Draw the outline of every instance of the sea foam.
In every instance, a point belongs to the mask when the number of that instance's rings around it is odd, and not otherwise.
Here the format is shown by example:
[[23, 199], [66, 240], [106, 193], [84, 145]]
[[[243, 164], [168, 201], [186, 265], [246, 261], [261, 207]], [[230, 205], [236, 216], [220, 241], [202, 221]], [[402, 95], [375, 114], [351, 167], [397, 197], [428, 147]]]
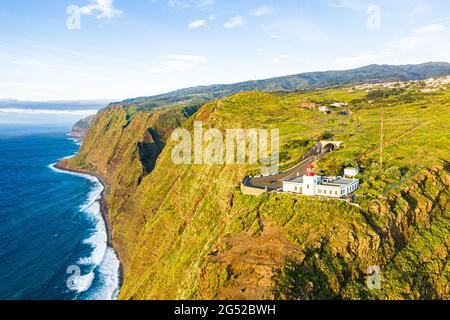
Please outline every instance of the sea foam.
[[[87, 299], [98, 300], [116, 300], [120, 290], [120, 280], [119, 276], [120, 270], [120, 262], [113, 248], [108, 246], [108, 238], [106, 225], [101, 212], [100, 201], [104, 187], [96, 177], [79, 173], [65, 171], [55, 168], [55, 163], [49, 167], [56, 172], [85, 178], [91, 181], [94, 185], [89, 193], [86, 203], [80, 207], [80, 211], [92, 219], [95, 226], [92, 230], [91, 236], [82, 242], [92, 247], [92, 251], [90, 255], [86, 257], [81, 257], [77, 262], [78, 265], [89, 266], [93, 271], [88, 274], [80, 276], [75, 282], [77, 285], [76, 289], [78, 293], [87, 292]], [[94, 279], [97, 273], [99, 278]], [[94, 282], [99, 285], [92, 286]]]

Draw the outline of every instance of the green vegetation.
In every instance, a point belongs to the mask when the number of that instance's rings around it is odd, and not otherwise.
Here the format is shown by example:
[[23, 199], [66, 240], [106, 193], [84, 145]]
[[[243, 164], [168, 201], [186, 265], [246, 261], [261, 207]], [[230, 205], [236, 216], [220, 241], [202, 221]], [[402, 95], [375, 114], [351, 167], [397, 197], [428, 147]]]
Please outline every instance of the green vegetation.
[[[449, 298], [448, 246], [450, 182], [449, 161], [450, 140], [448, 135], [450, 90], [422, 94], [413, 88], [368, 97], [366, 91], [333, 88], [302, 93], [273, 94], [258, 92], [246, 92], [207, 103], [190, 119], [183, 108], [153, 111], [116, 107], [104, 111], [94, 123], [78, 156], [68, 162], [73, 166], [98, 172], [108, 180], [110, 187], [107, 199], [114, 243], [124, 264], [125, 279], [120, 298], [129, 299], [287, 298], [318, 299]], [[338, 174], [347, 165], [359, 165], [363, 170], [360, 176], [363, 185], [356, 195], [360, 208], [335, 200], [324, 200], [267, 193], [259, 198], [242, 195], [238, 187], [244, 176], [258, 167], [244, 166], [173, 165], [170, 154], [174, 145], [168, 138], [172, 130], [180, 125], [191, 131], [194, 120], [202, 120], [206, 128], [278, 128], [280, 132], [283, 167], [292, 166], [319, 138], [328, 137], [344, 142], [343, 147], [320, 160], [318, 166], [329, 174]], [[379, 265], [384, 276], [381, 291], [369, 291], [365, 285], [368, 266]], [[332, 114], [326, 115], [314, 109], [306, 110], [301, 104], [311, 102], [326, 105], [333, 102], [346, 102], [350, 111], [348, 116], [339, 115], [346, 107], [333, 109]], [[385, 120], [383, 170], [379, 167], [380, 121], [383, 109]]]
[[[186, 106], [200, 106], [208, 101], [233, 95], [242, 92], [246, 92], [256, 90], [260, 91], [285, 93], [294, 91], [307, 90], [326, 87], [340, 86], [357, 83], [388, 81], [399, 81], [418, 80], [447, 75], [450, 73], [450, 63], [423, 63], [425, 64], [396, 66], [384, 65], [372, 65], [351, 70], [303, 73], [299, 74], [256, 81], [248, 81], [234, 84], [203, 86], [183, 89], [168, 93], [150, 97], [143, 97], [126, 100], [120, 103], [114, 103], [110, 106], [123, 106], [126, 108], [132, 107], [138, 110], [145, 110], [161, 108], [168, 108], [181, 105]], [[339, 100], [340, 96], [330, 96], [330, 100]]]

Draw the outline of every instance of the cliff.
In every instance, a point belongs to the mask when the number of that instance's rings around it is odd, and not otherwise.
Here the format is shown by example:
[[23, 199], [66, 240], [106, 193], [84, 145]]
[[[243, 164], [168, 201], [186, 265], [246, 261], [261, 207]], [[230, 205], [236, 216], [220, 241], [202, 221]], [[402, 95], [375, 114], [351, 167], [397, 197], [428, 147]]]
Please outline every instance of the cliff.
[[[239, 298], [336, 299], [449, 298], [449, 197], [450, 177], [448, 161], [449, 140], [441, 131], [448, 119], [447, 104], [450, 96], [448, 90], [430, 95], [409, 91], [380, 97], [368, 104], [365, 92], [331, 89], [299, 94], [277, 95], [256, 92], [243, 93], [206, 104], [193, 115], [182, 108], [172, 110], [138, 111], [119, 106], [106, 109], [95, 120], [77, 157], [67, 160], [66, 165], [96, 172], [106, 178], [110, 187], [107, 198], [113, 242], [124, 265], [124, 282], [120, 299], [184, 299]], [[242, 195], [238, 187], [246, 174], [258, 168], [254, 166], [226, 165], [174, 165], [170, 155], [175, 144], [168, 139], [173, 129], [180, 126], [192, 131], [194, 120], [203, 121], [205, 128], [280, 128], [282, 164], [293, 164], [307, 148], [297, 141], [316, 141], [325, 134], [346, 142], [344, 147], [323, 159], [318, 165], [331, 173], [355, 161], [363, 168], [361, 189], [358, 193], [359, 208], [340, 201], [272, 194], [255, 197]], [[346, 118], [336, 113], [326, 116], [316, 110], [306, 110], [300, 106], [307, 102], [326, 103], [335, 99], [350, 103], [355, 112]], [[382, 171], [378, 166], [379, 116], [382, 105], [386, 115], [385, 167]], [[382, 289], [370, 291], [366, 285], [367, 269], [378, 265], [382, 274]]]
[[81, 140], [83, 140], [86, 134], [92, 123], [95, 119], [97, 115], [92, 115], [80, 120], [72, 127], [71, 136], [76, 139]]

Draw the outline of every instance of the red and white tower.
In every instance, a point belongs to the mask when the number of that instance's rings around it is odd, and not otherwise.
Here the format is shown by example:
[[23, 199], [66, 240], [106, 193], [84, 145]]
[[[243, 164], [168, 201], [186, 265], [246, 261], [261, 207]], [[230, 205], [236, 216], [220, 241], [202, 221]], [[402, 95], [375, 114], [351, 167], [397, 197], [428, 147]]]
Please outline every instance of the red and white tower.
[[311, 163], [310, 162], [306, 169], [306, 175], [309, 177], [314, 177], [315, 175], [315, 168], [313, 164]]
[[303, 191], [302, 189], [303, 194], [308, 195], [316, 195], [316, 188], [320, 181], [320, 177], [315, 175], [315, 168], [313, 164], [311, 163], [310, 162], [306, 169], [306, 174], [303, 178]]

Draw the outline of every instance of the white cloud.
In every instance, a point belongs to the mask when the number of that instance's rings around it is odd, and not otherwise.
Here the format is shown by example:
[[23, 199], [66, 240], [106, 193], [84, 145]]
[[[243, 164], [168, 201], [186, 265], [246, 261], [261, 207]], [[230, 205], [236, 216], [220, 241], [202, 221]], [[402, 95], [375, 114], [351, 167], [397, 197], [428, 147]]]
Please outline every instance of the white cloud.
[[236, 28], [238, 27], [242, 27], [245, 23], [244, 19], [240, 16], [236, 16], [224, 23], [223, 26], [228, 29]]
[[262, 30], [266, 33], [268, 37], [288, 42], [297, 43], [301, 42], [314, 43], [324, 43], [328, 41], [328, 35], [322, 31], [320, 27], [313, 22], [305, 19], [301, 19], [294, 21], [290, 20], [280, 21], [270, 24], [264, 24], [260, 26]]
[[413, 3], [413, 7], [408, 11], [409, 15], [414, 16], [427, 16], [432, 14], [432, 10], [430, 4], [427, 3], [422, 1], [417, 2]]
[[85, 116], [94, 115], [99, 111], [97, 110], [62, 110], [40, 109], [29, 109], [9, 108], [0, 108], [0, 114], [13, 114], [36, 115], [62, 115]]
[[370, 50], [368, 50], [364, 51], [358, 52], [351, 56], [338, 59], [336, 64], [336, 68], [339, 69], [345, 69], [363, 66], [371, 64], [376, 63], [378, 62], [380, 58], [382, 58], [384, 54], [382, 53], [375, 53]]
[[206, 22], [203, 18], [202, 20], [196, 20], [189, 23], [188, 26], [189, 29], [195, 29], [199, 28], [204, 27], [206, 26]]
[[343, 69], [352, 68], [375, 63], [380, 64], [396, 64], [419, 63], [431, 61], [447, 61], [450, 54], [450, 45], [448, 41], [450, 37], [448, 25], [436, 23], [419, 27], [411, 31], [409, 35], [395, 40], [386, 42], [381, 46], [379, 50], [368, 50], [359, 52], [352, 56], [339, 59], [336, 62], [336, 68]]
[[119, 9], [114, 8], [114, 0], [91, 0], [90, 4], [86, 6], [79, 8], [79, 13], [87, 15], [95, 15], [97, 19], [110, 19], [122, 15], [122, 11], [118, 10]]
[[338, 8], [342, 8], [356, 10], [361, 10], [365, 8], [365, 5], [360, 1], [362, 0], [338, 0], [331, 4], [331, 7]]
[[[430, 38], [444, 31], [444, 24], [434, 24], [426, 25], [413, 30], [409, 36], [399, 39], [395, 41], [387, 42], [386, 44], [389, 50], [407, 49], [411, 49], [411, 50], [415, 47], [420, 46], [428, 42]], [[438, 44], [441, 42], [437, 42]]]
[[168, 0], [168, 4], [170, 8], [177, 9], [184, 9], [194, 7], [201, 9], [211, 5], [215, 3], [215, 0]]
[[289, 59], [289, 56], [286, 54], [276, 54], [271, 56], [271, 61], [275, 63], [280, 63], [285, 61]]
[[192, 55], [177, 54], [174, 54], [166, 56], [168, 59], [180, 61], [185, 61], [199, 63], [207, 62], [207, 58], [203, 57], [204, 56]]
[[263, 6], [253, 11], [252, 15], [259, 17], [260, 16], [268, 15], [272, 13], [272, 11], [269, 7], [265, 6]]
[[160, 64], [160, 67], [147, 69], [149, 72], [162, 75], [171, 72], [181, 73], [189, 71], [199, 66], [208, 62], [208, 60], [206, 57], [195, 55], [176, 54], [172, 54], [163, 57], [163, 59]]

